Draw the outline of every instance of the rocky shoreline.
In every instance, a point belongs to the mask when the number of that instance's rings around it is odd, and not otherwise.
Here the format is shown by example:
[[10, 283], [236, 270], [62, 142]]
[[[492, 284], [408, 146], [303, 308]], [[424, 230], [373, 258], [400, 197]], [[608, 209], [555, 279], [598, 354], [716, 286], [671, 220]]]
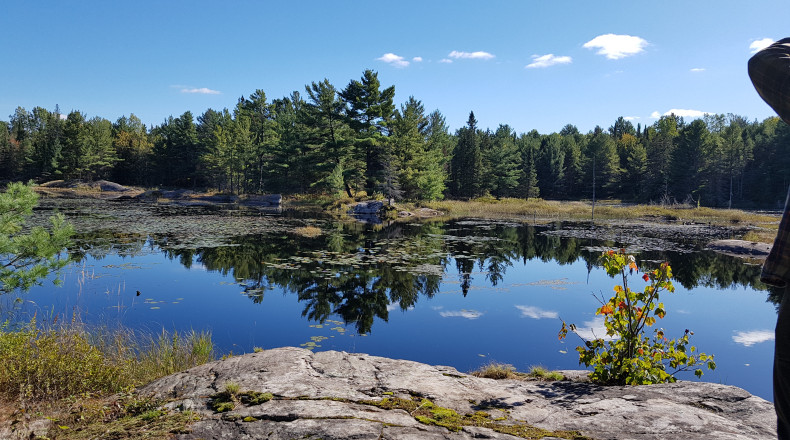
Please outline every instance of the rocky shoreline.
[[[139, 390], [140, 394], [164, 400], [172, 411], [190, 410], [199, 414], [200, 420], [189, 427], [189, 432], [174, 434], [177, 439], [277, 439], [300, 438], [343, 439], [462, 439], [480, 438], [501, 439], [530, 438], [651, 439], [699, 438], [704, 439], [776, 439], [775, 416], [772, 404], [737, 387], [701, 382], [683, 382], [646, 386], [598, 386], [585, 381], [584, 374], [564, 372], [572, 380], [552, 381], [497, 380], [474, 377], [445, 366], [433, 366], [410, 361], [332, 351], [314, 353], [301, 348], [283, 347], [217, 361], [157, 380]], [[255, 396], [248, 398], [231, 398], [227, 391], [232, 387], [239, 396]], [[221, 399], [236, 402], [229, 406], [220, 406]]]

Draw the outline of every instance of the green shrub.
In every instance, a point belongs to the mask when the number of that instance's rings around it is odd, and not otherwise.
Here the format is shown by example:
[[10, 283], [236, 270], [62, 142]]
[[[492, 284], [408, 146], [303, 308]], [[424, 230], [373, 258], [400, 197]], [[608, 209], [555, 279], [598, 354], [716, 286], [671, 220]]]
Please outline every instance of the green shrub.
[[[598, 298], [602, 305], [595, 313], [603, 316], [608, 340], [599, 337], [585, 342], [585, 346], [576, 347], [582, 364], [594, 367], [590, 377], [594, 382], [606, 384], [628, 384], [632, 385], [676, 382], [675, 373], [689, 370], [697, 366], [705, 366], [712, 371], [716, 366], [712, 356], [697, 352], [696, 347], [689, 345], [689, 338], [694, 333], [687, 329], [682, 337], [671, 340], [666, 339], [663, 329], [654, 329], [651, 338], [645, 335], [646, 327], [651, 327], [666, 314], [664, 304], [658, 301], [661, 291], [674, 292], [671, 269], [668, 263], [662, 263], [657, 269], [643, 274], [643, 280], [649, 284], [641, 291], [632, 291], [628, 285], [628, 276], [638, 270], [634, 257], [626, 254], [624, 250], [604, 252], [601, 258], [604, 267], [610, 276], [621, 276], [623, 284], [614, 286], [615, 295], [605, 302], [603, 297]], [[576, 328], [573, 324], [567, 325], [564, 321], [558, 337], [564, 340], [569, 330], [575, 332]], [[698, 378], [703, 374], [702, 368], [696, 368], [694, 372]]]

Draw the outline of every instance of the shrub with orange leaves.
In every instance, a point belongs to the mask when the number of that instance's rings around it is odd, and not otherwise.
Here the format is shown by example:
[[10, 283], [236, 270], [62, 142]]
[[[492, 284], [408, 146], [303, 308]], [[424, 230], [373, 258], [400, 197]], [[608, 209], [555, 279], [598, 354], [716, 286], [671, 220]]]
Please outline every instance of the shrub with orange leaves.
[[[676, 382], [675, 374], [693, 369], [697, 378], [703, 375], [702, 367], [715, 370], [714, 356], [698, 352], [695, 346], [689, 346], [689, 338], [694, 333], [686, 329], [683, 336], [670, 340], [665, 337], [663, 329], [654, 329], [651, 337], [645, 335], [647, 327], [651, 327], [666, 315], [665, 305], [659, 301], [659, 294], [664, 291], [674, 292], [671, 268], [668, 263], [662, 263], [657, 269], [643, 273], [642, 279], [649, 284], [641, 291], [632, 291], [628, 285], [628, 276], [638, 271], [635, 258], [622, 249], [618, 252], [611, 250], [603, 253], [601, 257], [602, 265], [610, 276], [622, 276], [622, 284], [614, 287], [615, 295], [606, 301], [603, 296], [595, 298], [602, 303], [595, 313], [603, 316], [607, 339], [597, 337], [591, 340], [582, 339], [586, 345], [577, 347], [580, 364], [594, 367], [590, 377], [595, 383], [610, 384], [628, 384], [632, 385]], [[569, 331], [576, 333], [576, 325], [563, 323], [558, 337], [563, 340]]]

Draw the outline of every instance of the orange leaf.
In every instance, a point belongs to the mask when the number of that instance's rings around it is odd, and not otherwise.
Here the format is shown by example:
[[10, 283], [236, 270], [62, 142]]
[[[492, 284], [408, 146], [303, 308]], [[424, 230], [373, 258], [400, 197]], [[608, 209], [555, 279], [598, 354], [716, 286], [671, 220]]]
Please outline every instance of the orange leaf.
[[607, 305], [602, 306], [600, 310], [602, 314], [608, 315], [613, 313], [613, 311], [612, 307], [607, 304]]

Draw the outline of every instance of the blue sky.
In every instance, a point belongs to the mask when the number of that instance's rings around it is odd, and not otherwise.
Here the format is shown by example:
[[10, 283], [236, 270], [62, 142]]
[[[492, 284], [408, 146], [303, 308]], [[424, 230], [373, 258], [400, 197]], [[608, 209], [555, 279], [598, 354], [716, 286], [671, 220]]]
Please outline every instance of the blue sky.
[[17, 106], [81, 111], [89, 117], [100, 116], [112, 121], [133, 112], [150, 126], [190, 109], [196, 117], [208, 108], [233, 108], [238, 98], [261, 88], [270, 100], [303, 90], [306, 84], [326, 78], [340, 90], [369, 68], [378, 72], [382, 86], [395, 85], [398, 105], [412, 95], [423, 102], [427, 111], [441, 110], [453, 131], [463, 125], [473, 109], [481, 127], [495, 128], [504, 122], [518, 131], [556, 132], [569, 122], [585, 132], [599, 125], [607, 129], [619, 115], [632, 118], [633, 123], [652, 124], [656, 116], [679, 108], [681, 114], [733, 113], [761, 120], [773, 114], [752, 89], [745, 66], [756, 44], [790, 36], [790, 4], [787, 0], [579, 1], [545, 0], [495, 1], [250, 1], [80, 1], [76, 2], [11, 0], [3, 3], [0, 14], [0, 36], [4, 42], [0, 72], [0, 120], [7, 120]]

